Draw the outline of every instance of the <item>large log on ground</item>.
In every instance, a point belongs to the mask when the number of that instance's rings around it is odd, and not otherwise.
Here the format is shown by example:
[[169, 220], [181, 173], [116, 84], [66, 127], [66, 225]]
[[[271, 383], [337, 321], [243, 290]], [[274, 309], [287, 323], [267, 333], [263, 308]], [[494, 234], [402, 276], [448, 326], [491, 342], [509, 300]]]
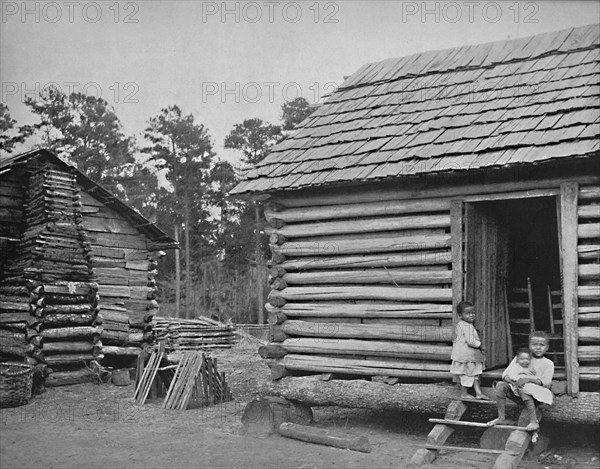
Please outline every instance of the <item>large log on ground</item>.
[[385, 283], [408, 284], [438, 284], [451, 283], [452, 279], [452, 271], [448, 270], [440, 271], [412, 271], [389, 269], [376, 270], [371, 268], [370, 270], [348, 271], [324, 271], [293, 273], [288, 273], [283, 276], [283, 280], [289, 285], [341, 283], [358, 284]]
[[267, 303], [266, 308], [269, 312], [281, 313], [288, 317], [320, 317], [327, 318], [331, 317], [342, 318], [385, 318], [392, 319], [415, 318], [422, 318], [447, 319], [452, 318], [452, 305], [448, 304], [436, 304], [426, 303], [412, 304], [368, 303], [364, 304], [334, 303], [288, 303], [279, 308], [275, 308]]
[[395, 357], [400, 358], [419, 358], [435, 360], [449, 360], [452, 347], [444, 345], [425, 344], [416, 342], [408, 342], [365, 340], [345, 339], [319, 340], [304, 338], [285, 339], [280, 345], [290, 353], [321, 355], [330, 354], [336, 354]]
[[279, 428], [279, 432], [282, 436], [312, 443], [320, 444], [345, 449], [349, 449], [362, 452], [371, 452], [371, 447], [367, 437], [363, 435], [359, 437], [348, 435], [322, 428], [312, 427], [287, 422], [283, 422]]
[[364, 300], [409, 301], [416, 301], [447, 302], [452, 299], [452, 290], [449, 288], [420, 288], [398, 287], [334, 286], [327, 287], [289, 287], [281, 291], [270, 291], [270, 298], [282, 298], [287, 301]]
[[283, 323], [282, 328], [285, 333], [292, 336], [336, 338], [377, 339], [388, 339], [402, 341], [437, 342], [451, 342], [453, 338], [453, 327], [378, 324], [359, 324], [316, 322], [289, 320]]
[[[371, 409], [379, 411], [394, 410], [441, 414], [445, 412], [450, 402], [458, 397], [458, 392], [455, 386], [450, 384], [404, 384], [392, 385], [360, 380], [339, 380], [321, 381], [314, 377], [285, 377], [280, 380], [263, 384], [260, 389], [261, 395], [282, 397], [289, 400], [301, 402], [311, 406], [334, 406]], [[543, 411], [544, 421], [563, 423], [600, 424], [600, 393], [590, 392], [580, 392], [577, 398], [566, 396], [554, 396], [554, 404]], [[493, 418], [496, 414], [495, 405], [481, 406], [486, 418]], [[492, 390], [487, 388], [486, 392], [491, 395]]]
[[373, 254], [369, 255], [308, 257], [299, 259], [289, 260], [282, 262], [281, 267], [287, 271], [315, 269], [340, 269], [355, 268], [388, 267], [417, 266], [448, 264], [452, 262], [450, 249], [439, 249], [414, 252], [410, 251], [398, 253], [386, 254]]
[[51, 387], [84, 383], [89, 382], [93, 382], [96, 375], [93, 371], [85, 367], [80, 369], [71, 371], [67, 371], [53, 372], [46, 378], [45, 385]]

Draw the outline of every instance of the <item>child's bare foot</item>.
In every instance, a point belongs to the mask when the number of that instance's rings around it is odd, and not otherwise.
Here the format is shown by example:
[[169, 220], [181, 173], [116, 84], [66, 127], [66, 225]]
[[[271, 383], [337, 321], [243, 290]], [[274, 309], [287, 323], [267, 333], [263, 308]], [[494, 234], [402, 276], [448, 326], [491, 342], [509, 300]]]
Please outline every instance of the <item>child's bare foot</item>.
[[534, 431], [539, 430], [540, 426], [539, 427], [539, 423], [536, 419], [536, 421], [531, 421], [526, 427], [526, 431]]
[[461, 393], [460, 396], [461, 399], [473, 399], [473, 396], [469, 395], [471, 394], [465, 393]]
[[476, 399], [481, 400], [490, 400], [486, 395], [482, 394], [479, 394], [475, 396]]
[[488, 426], [503, 425], [505, 425], [509, 423], [509, 421], [504, 417], [499, 417], [487, 423]]

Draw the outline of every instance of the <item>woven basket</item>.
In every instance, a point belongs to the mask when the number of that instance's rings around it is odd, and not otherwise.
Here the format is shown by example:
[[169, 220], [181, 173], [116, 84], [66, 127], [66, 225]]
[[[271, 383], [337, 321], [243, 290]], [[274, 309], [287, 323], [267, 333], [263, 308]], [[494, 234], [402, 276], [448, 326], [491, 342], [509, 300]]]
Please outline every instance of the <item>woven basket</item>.
[[14, 407], [27, 404], [31, 396], [32, 391], [33, 373], [33, 367], [25, 364], [14, 364], [0, 363], [0, 407]]

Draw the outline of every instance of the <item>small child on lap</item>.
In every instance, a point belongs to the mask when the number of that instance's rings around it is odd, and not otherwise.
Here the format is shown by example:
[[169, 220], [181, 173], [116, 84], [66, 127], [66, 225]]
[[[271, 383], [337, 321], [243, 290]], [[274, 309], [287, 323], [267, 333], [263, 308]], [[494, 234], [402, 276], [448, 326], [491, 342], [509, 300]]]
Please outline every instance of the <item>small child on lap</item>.
[[475, 398], [483, 400], [489, 400], [482, 392], [480, 386], [479, 378], [483, 371], [483, 367], [485, 358], [484, 351], [480, 338], [473, 324], [475, 320], [476, 316], [474, 305], [469, 302], [460, 302], [457, 307], [457, 312], [460, 319], [456, 326], [451, 358], [452, 362], [450, 372], [458, 377], [460, 384], [462, 398], [472, 398], [466, 389], [473, 387], [475, 391]]
[[[542, 331], [537, 331], [530, 334], [529, 339], [529, 356], [526, 351], [520, 350], [503, 373], [503, 381], [497, 384], [496, 393], [498, 412], [498, 418], [490, 422], [489, 425], [503, 424], [507, 423], [506, 416], [506, 397], [526, 407], [529, 415], [529, 423], [525, 429], [531, 431], [539, 429], [539, 423], [536, 413], [536, 404], [543, 403], [552, 405], [553, 397], [550, 387], [554, 371], [554, 363], [544, 356], [549, 346], [549, 335]], [[527, 366], [522, 366], [527, 363], [529, 357]]]

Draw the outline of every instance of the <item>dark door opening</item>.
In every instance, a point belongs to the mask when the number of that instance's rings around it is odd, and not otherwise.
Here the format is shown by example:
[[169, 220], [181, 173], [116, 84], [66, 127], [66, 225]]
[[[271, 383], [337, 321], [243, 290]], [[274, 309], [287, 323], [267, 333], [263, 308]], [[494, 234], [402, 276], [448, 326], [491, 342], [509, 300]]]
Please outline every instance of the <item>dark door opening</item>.
[[467, 203], [466, 208], [466, 278], [465, 287], [466, 299], [474, 302], [481, 315], [481, 324], [475, 325], [482, 330], [488, 351], [488, 368], [506, 365], [517, 348], [527, 346], [528, 334], [533, 330], [544, 330], [553, 334], [549, 356], [558, 365], [564, 365], [564, 347], [562, 337], [562, 311], [557, 207], [555, 196]]

